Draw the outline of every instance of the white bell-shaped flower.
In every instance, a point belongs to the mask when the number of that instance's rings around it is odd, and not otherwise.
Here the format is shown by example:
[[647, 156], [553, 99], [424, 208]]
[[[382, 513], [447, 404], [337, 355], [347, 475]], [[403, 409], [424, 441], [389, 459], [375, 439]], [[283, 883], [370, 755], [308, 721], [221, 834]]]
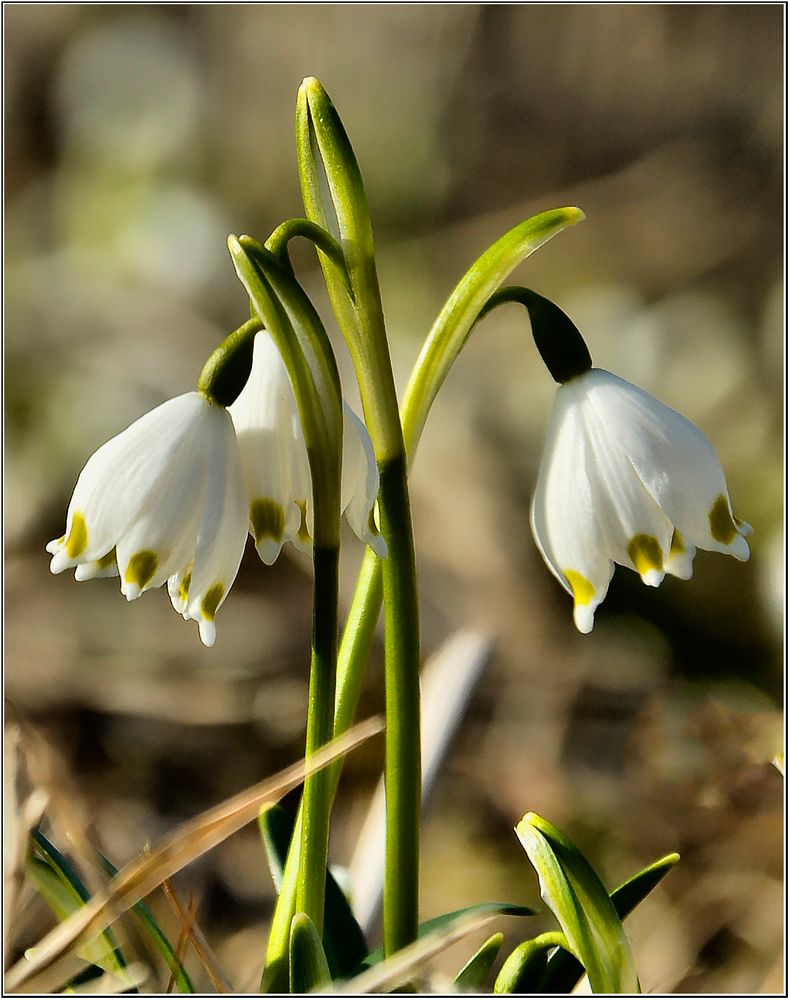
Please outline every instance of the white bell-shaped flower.
[[560, 385], [552, 412], [532, 508], [532, 532], [548, 567], [574, 599], [574, 620], [581, 633], [591, 632], [595, 610], [605, 597], [615, 562], [636, 570], [647, 585], [658, 586], [666, 573], [688, 580], [696, 548], [728, 553], [743, 561], [750, 556], [745, 537], [752, 529], [733, 515], [723, 472], [715, 450], [706, 436], [687, 419], [642, 390], [604, 370], [592, 368]]
[[93, 454], [81, 472], [68, 509], [65, 535], [48, 543], [53, 574], [75, 566], [75, 579], [120, 575], [122, 593], [130, 600], [167, 582], [173, 605], [187, 619], [197, 620], [202, 643], [210, 647], [216, 639], [215, 616], [236, 577], [246, 541], [247, 515], [246, 493], [240, 454], [232, 422], [226, 410], [195, 391], [173, 398], [143, 416]]
[[[261, 558], [268, 566], [274, 563], [284, 543], [290, 540], [303, 551], [309, 552], [312, 546], [313, 526], [311, 478], [307, 451], [296, 402], [286, 367], [269, 333], [262, 331], [255, 336], [251, 373], [245, 387], [229, 409], [238, 437], [248, 488], [250, 530]], [[341, 508], [354, 532], [381, 557], [386, 556], [386, 545], [374, 521], [373, 510], [379, 487], [379, 475], [371, 440], [364, 425], [344, 401], [344, 438], [341, 493]]]

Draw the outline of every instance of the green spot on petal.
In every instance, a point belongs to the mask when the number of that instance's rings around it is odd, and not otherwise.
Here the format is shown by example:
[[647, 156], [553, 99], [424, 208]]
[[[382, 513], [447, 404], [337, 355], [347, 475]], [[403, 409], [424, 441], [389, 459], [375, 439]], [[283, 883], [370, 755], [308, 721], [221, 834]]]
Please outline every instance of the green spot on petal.
[[209, 621], [213, 621], [216, 612], [223, 595], [225, 589], [223, 584], [219, 582], [211, 586], [205, 594], [201, 603], [201, 612], [204, 618]]
[[738, 530], [732, 516], [726, 496], [720, 495], [715, 501], [709, 513], [709, 520], [712, 538], [723, 545], [730, 545], [738, 533]]
[[81, 513], [75, 511], [72, 518], [71, 528], [68, 537], [65, 541], [66, 552], [69, 558], [75, 559], [86, 549], [88, 540], [88, 534], [85, 519]]
[[673, 533], [670, 545], [670, 557], [671, 557], [683, 554], [686, 550], [686, 546], [683, 538], [680, 532], [676, 528]]
[[595, 593], [595, 589], [591, 582], [579, 573], [573, 570], [563, 570], [564, 574], [572, 590], [575, 604], [584, 605], [588, 603], [593, 599]]
[[627, 549], [628, 555], [640, 576], [644, 576], [652, 570], [663, 571], [663, 556], [659, 542], [655, 537], [645, 534], [637, 534], [630, 541]]
[[116, 553], [114, 548], [96, 561], [96, 567], [101, 570], [106, 569], [114, 563], [116, 558]]
[[191, 582], [192, 574], [190, 570], [184, 576], [178, 587], [178, 598], [182, 603], [186, 604], [188, 600], [189, 589]]
[[259, 498], [252, 501], [250, 505], [250, 517], [256, 544], [267, 538], [282, 541], [285, 525], [285, 514], [283, 508], [273, 500], [266, 498]]
[[136, 584], [141, 590], [152, 580], [159, 562], [157, 554], [151, 550], [142, 550], [131, 557], [125, 572], [125, 582]]

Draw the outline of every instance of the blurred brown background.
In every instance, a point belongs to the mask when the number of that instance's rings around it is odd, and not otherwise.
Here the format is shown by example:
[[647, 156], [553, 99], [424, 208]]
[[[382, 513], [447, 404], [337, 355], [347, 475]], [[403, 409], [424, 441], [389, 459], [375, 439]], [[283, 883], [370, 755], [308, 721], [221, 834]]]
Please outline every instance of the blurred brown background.
[[[554, 386], [540, 364], [520, 310], [502, 310], [476, 332], [434, 409], [412, 478], [426, 656], [463, 625], [494, 636], [496, 647], [435, 785], [424, 826], [423, 917], [489, 898], [538, 904], [538, 884], [511, 830], [525, 810], [539, 811], [574, 838], [612, 887], [659, 855], [678, 849], [682, 863], [627, 925], [645, 991], [746, 993], [782, 990], [783, 780], [771, 761], [781, 746], [783, 584], [783, 5], [336, 5], [5, 5], [6, 107], [6, 694], [63, 759], [88, 835], [120, 864], [167, 828], [301, 755], [309, 642], [310, 588], [304, 566], [288, 558], [266, 570], [249, 550], [233, 592], [219, 616], [217, 646], [206, 651], [159, 591], [128, 607], [111, 580], [82, 584], [49, 575], [44, 544], [61, 533], [69, 495], [81, 466], [95, 447], [161, 400], [191, 388], [206, 354], [246, 313], [224, 245], [229, 231], [265, 237], [284, 218], [301, 214], [292, 126], [295, 91], [304, 75], [318, 75], [339, 107], [362, 167], [374, 220], [384, 301], [398, 383], [403, 386], [430, 323], [461, 272], [501, 232], [537, 211], [566, 204], [583, 207], [588, 219], [531, 257], [514, 276], [559, 302], [587, 336], [595, 362], [641, 385], [694, 420], [713, 440], [724, 463], [736, 512], [755, 527], [749, 564], [700, 552], [690, 583], [668, 578], [656, 593], [619, 568], [590, 637], [574, 632], [569, 601], [542, 564], [529, 533], [528, 509]], [[201, 898], [199, 920], [237, 989], [255, 985], [273, 893], [255, 831], [249, 828], [186, 872], [177, 884]], [[381, 760], [378, 747], [351, 760], [337, 806], [332, 860], [347, 864]], [[511, 945], [553, 924], [543, 918], [500, 921]], [[371, 663], [364, 711], [381, 707], [380, 656]], [[313, 256], [299, 251], [300, 274], [324, 308]], [[360, 546], [350, 537], [344, 551], [344, 595], [352, 588]], [[46, 914], [30, 900], [26, 944], [46, 925]], [[472, 951], [470, 941], [438, 963], [448, 972]]]

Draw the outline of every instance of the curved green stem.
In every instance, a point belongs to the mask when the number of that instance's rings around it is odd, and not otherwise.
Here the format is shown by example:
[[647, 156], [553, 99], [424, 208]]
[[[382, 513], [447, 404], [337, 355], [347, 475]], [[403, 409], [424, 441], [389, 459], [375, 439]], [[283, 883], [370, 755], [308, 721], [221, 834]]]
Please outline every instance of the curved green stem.
[[345, 286], [348, 294], [353, 300], [353, 293], [347, 271], [343, 249], [339, 242], [324, 228], [316, 223], [306, 219], [294, 218], [282, 223], [275, 229], [267, 240], [265, 246], [283, 263], [291, 266], [288, 247], [291, 240], [298, 237], [303, 238], [314, 244], [317, 249], [328, 257], [341, 276], [345, 276]]
[[211, 354], [201, 370], [196, 387], [207, 399], [226, 407], [231, 405], [239, 395], [247, 381], [251, 369], [254, 337], [263, 327], [260, 317], [255, 316], [243, 324], [225, 338]]
[[588, 347], [577, 327], [561, 309], [548, 299], [523, 286], [504, 286], [492, 294], [478, 316], [479, 321], [494, 309], [504, 304], [512, 303], [522, 305], [529, 312], [533, 338], [543, 361], [555, 381], [562, 384], [590, 369], [592, 361]]

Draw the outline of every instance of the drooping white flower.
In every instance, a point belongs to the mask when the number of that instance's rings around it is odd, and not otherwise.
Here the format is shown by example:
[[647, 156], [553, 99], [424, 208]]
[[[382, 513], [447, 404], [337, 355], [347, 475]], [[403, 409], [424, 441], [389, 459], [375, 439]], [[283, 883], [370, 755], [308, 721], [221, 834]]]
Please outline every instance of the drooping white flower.
[[[251, 374], [246, 385], [229, 409], [238, 436], [248, 488], [250, 532], [262, 561], [270, 566], [276, 560], [284, 543], [290, 541], [303, 551], [310, 552], [313, 532], [312, 491], [308, 456], [295, 398], [286, 367], [269, 333], [262, 331], [255, 336]], [[379, 487], [379, 476], [372, 444], [365, 426], [344, 401], [344, 438], [341, 495], [341, 508], [354, 532], [381, 557], [386, 556], [386, 545], [373, 519], [373, 510]]]
[[174, 398], [150, 411], [96, 451], [81, 472], [68, 509], [65, 535], [48, 543], [53, 574], [75, 566], [75, 579], [120, 575], [122, 592], [129, 601], [167, 581], [172, 603], [185, 619], [198, 621], [201, 641], [208, 646], [214, 645], [216, 633], [214, 618], [236, 577], [246, 541], [247, 515], [246, 491], [238, 444], [231, 420], [226, 410], [195, 390]]
[[555, 399], [532, 507], [531, 521], [534, 538], [549, 568], [574, 599], [574, 620], [581, 633], [591, 632], [595, 610], [605, 597], [615, 563], [637, 570], [645, 584], [658, 587], [666, 572], [688, 580], [696, 548], [732, 554], [741, 561], [750, 557], [745, 537], [752, 529], [733, 515], [722, 468], [711, 442], [691, 422], [644, 391], [604, 370], [591, 368], [561, 384]]

